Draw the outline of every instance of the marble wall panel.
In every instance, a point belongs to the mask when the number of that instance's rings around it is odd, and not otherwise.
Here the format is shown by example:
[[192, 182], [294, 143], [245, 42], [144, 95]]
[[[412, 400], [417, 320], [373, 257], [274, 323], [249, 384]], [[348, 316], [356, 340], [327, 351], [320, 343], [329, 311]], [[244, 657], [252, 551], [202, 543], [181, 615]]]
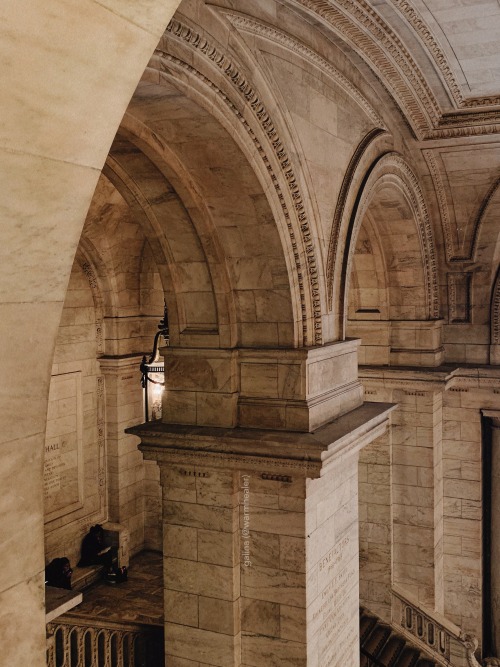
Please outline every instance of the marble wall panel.
[[342, 464], [342, 472], [333, 470], [317, 480], [309, 480], [306, 501], [306, 531], [308, 536], [306, 546], [307, 609], [307, 664], [313, 666], [353, 664], [359, 666], [359, 577], [358, 512], [358, 455], [353, 455]]

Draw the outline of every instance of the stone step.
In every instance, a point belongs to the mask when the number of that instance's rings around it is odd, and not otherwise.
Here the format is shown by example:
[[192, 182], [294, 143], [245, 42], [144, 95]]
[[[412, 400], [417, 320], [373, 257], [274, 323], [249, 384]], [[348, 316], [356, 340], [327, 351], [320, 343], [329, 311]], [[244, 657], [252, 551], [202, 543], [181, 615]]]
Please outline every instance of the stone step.
[[364, 608], [360, 608], [360, 625], [361, 667], [439, 667], [439, 663], [435, 662], [432, 658], [426, 655], [417, 647], [413, 645], [403, 636], [396, 632], [392, 627]]

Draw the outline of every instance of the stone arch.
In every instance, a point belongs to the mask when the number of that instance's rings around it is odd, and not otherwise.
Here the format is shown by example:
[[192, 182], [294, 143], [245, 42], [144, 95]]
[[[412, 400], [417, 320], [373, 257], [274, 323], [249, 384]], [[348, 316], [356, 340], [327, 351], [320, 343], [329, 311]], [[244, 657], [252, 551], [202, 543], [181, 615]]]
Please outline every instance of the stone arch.
[[[389, 312], [389, 319], [410, 319], [431, 320], [439, 317], [438, 285], [436, 259], [432, 229], [425, 201], [417, 178], [402, 156], [394, 152], [390, 152], [379, 158], [372, 166], [367, 175], [352, 212], [349, 228], [346, 233], [347, 245], [343, 259], [343, 267], [339, 297], [342, 316], [342, 331], [345, 336], [348, 294], [356, 244], [361, 226], [368, 211], [370, 211], [373, 222], [378, 225], [379, 232], [388, 245], [394, 268], [393, 274], [398, 287], [408, 287], [419, 298], [418, 307], [413, 317], [407, 317], [396, 308]], [[420, 287], [417, 280], [411, 280], [409, 284], [403, 277], [404, 265], [408, 264], [407, 253], [394, 243], [394, 234], [390, 234], [383, 209], [398, 208], [408, 222], [407, 227], [414, 232], [408, 240], [412, 255], [413, 268], [419, 269], [422, 276], [422, 283]]]
[[[174, 189], [145, 154], [127, 141], [121, 140], [121, 146], [126, 145], [122, 155], [118, 153], [115, 144], [108, 159], [104, 172], [121, 192], [139, 224], [149, 245], [161, 278], [167, 304], [171, 329], [171, 339], [174, 344], [179, 342], [181, 333], [197, 333], [218, 336], [220, 319], [212, 277], [213, 273], [210, 269], [191, 216]], [[190, 288], [183, 286], [183, 278], [188, 270], [190, 274]]]
[[[200, 102], [200, 95], [187, 95], [185, 88], [176, 81], [165, 80], [160, 85], [145, 83], [140, 86], [125, 118], [122, 134], [151, 159], [182, 200], [207, 256], [219, 305], [218, 313], [220, 322], [230, 334], [220, 341], [222, 345], [244, 345], [293, 346], [302, 344], [301, 313], [293, 296], [295, 276], [290, 277], [289, 266], [290, 254], [284, 251], [273, 209], [256, 173], [255, 148], [250, 158], [235, 139], [234, 129], [227, 133], [227, 124]], [[160, 100], [155, 120], [146, 125], [142, 105], [150, 110]], [[182, 109], [169, 118], [169, 111], [175, 103]], [[206, 136], [203, 142], [197, 134], [197, 129], [202, 128]], [[201, 155], [205, 163], [203, 174], [200, 168]]]
[[475, 227], [477, 231], [475, 238], [473, 258], [475, 263], [463, 266], [464, 271], [472, 272], [471, 298], [472, 306], [472, 324], [490, 325], [491, 333], [491, 344], [493, 344], [493, 320], [494, 316], [493, 299], [498, 282], [497, 268], [500, 264], [500, 237], [499, 228], [500, 206], [500, 182], [496, 181], [487, 194], [480, 207]]
[[288, 137], [280, 136], [282, 125], [276, 117], [276, 103], [267, 103], [248, 76], [249, 62], [243, 67], [224, 51], [220, 45], [176, 18], [169, 25], [164, 38], [150, 63], [146, 76], [151, 81], [170, 82], [210, 112], [231, 134], [251, 165], [265, 192], [281, 238], [292, 294], [293, 319], [295, 323], [295, 345], [320, 344], [323, 340], [322, 326], [323, 294], [321, 258], [315, 247], [314, 234], [300, 176], [294, 169], [293, 161], [287, 149]]
[[342, 269], [345, 257], [345, 249], [350, 231], [350, 218], [357, 207], [364, 183], [373, 165], [381, 156], [392, 148], [392, 138], [388, 133], [380, 129], [374, 129], [365, 136], [356, 148], [351, 158], [344, 177], [335, 210], [328, 246], [328, 253], [326, 267], [328, 306], [330, 311], [333, 311], [334, 335], [340, 338], [343, 332], [344, 320], [342, 292], [343, 276]]

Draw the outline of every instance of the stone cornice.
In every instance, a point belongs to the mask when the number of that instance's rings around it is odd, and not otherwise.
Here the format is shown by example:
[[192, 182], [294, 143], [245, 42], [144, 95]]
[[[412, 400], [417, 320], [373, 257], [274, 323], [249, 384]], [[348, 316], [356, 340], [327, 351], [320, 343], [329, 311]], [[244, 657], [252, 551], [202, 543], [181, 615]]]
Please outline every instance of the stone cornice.
[[130, 428], [125, 431], [141, 438], [140, 450], [144, 453], [145, 458], [155, 460], [160, 463], [201, 465], [217, 468], [282, 470], [287, 469], [294, 473], [317, 477], [325, 463], [350, 455], [381, 434], [388, 425], [389, 414], [397, 406], [387, 403], [372, 403], [368, 402], [311, 433], [237, 428], [219, 428], [195, 426], [171, 425], [155, 422]]
[[469, 366], [447, 365], [442, 367], [428, 368], [373, 366], [359, 366], [359, 380], [372, 385], [378, 385], [386, 387], [411, 391], [419, 390], [428, 391], [443, 391], [447, 390], [464, 391], [477, 388], [494, 389], [500, 390], [500, 366]]

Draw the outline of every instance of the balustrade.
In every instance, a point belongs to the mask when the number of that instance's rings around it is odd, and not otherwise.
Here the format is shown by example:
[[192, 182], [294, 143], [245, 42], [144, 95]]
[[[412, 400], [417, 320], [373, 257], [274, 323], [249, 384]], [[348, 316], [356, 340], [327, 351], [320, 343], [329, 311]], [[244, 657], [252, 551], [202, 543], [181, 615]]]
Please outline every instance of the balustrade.
[[163, 627], [158, 626], [124, 623], [122, 624], [84, 619], [74, 616], [66, 615], [47, 625], [47, 667], [164, 667]]
[[475, 656], [478, 645], [478, 641], [474, 636], [464, 633], [455, 625], [435, 612], [423, 608], [421, 604], [411, 600], [409, 596], [394, 587], [392, 591], [392, 621], [395, 626], [406, 635], [415, 640], [426, 652], [431, 654], [436, 661], [445, 666], [462, 667], [481, 667]]

